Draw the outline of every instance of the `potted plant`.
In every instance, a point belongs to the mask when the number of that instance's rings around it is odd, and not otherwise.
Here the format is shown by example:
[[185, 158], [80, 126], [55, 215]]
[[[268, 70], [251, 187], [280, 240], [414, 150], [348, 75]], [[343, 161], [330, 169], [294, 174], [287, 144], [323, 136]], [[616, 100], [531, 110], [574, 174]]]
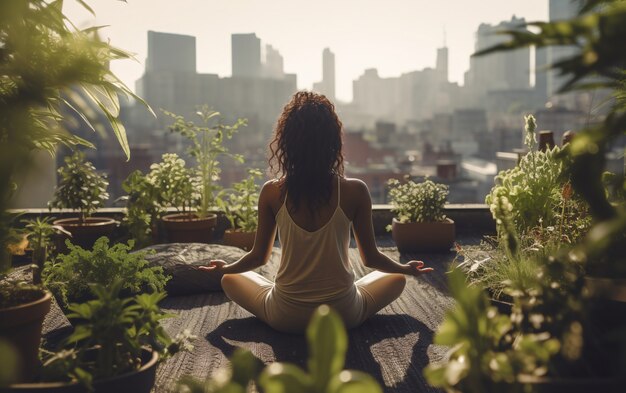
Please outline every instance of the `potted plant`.
[[254, 244], [258, 222], [258, 213], [256, 209], [258, 204], [259, 192], [259, 187], [256, 183], [256, 180], [261, 178], [262, 172], [257, 169], [248, 169], [249, 176], [240, 182], [233, 184], [227, 198], [216, 198], [218, 207], [222, 209], [230, 224], [230, 228], [224, 231], [223, 244], [238, 247], [247, 251], [251, 250]]
[[122, 184], [123, 189], [127, 192], [127, 195], [121, 198], [126, 201], [126, 213], [122, 221], [122, 225], [127, 229], [131, 239], [135, 240], [135, 247], [142, 248], [159, 241], [159, 234], [158, 221], [164, 210], [158, 202], [158, 198], [160, 191], [150, 183], [147, 176], [137, 169], [127, 177]]
[[110, 194], [105, 191], [109, 184], [104, 176], [98, 173], [92, 163], [85, 160], [84, 153], [77, 151], [64, 159], [65, 165], [58, 169], [60, 180], [54, 194], [53, 200], [49, 204], [49, 208], [70, 209], [78, 212], [78, 218], [68, 218], [55, 220], [53, 224], [62, 227], [71, 234], [73, 243], [87, 248], [92, 246], [97, 238], [111, 235], [117, 224], [113, 218], [103, 217], [90, 217], [99, 207], [103, 207]]
[[130, 252], [134, 246], [132, 240], [127, 244], [119, 243], [109, 246], [109, 238], [103, 237], [96, 241], [92, 249], [84, 249], [68, 242], [68, 254], [59, 254], [55, 260], [46, 263], [42, 274], [45, 286], [53, 293], [61, 306], [65, 308], [71, 303], [82, 302], [90, 299], [92, 292], [90, 288], [91, 284], [99, 284], [105, 287], [110, 287], [116, 279], [121, 281], [121, 293], [128, 296], [138, 294], [145, 291], [154, 292], [163, 291], [169, 277], [164, 275], [162, 267], [150, 266], [145, 257], [149, 251]]
[[[8, 341], [22, 359], [18, 379], [28, 379], [36, 373], [38, 361], [37, 354], [43, 318], [49, 308], [51, 295], [40, 288], [5, 280], [12, 263], [6, 246], [11, 240], [11, 215], [6, 211], [10, 206], [16, 179], [33, 168], [33, 152], [42, 149], [54, 154], [58, 145], [70, 147], [78, 145], [93, 147], [91, 143], [66, 130], [62, 113], [68, 110], [77, 113], [82, 121], [89, 125], [99, 114], [104, 114], [126, 156], [131, 156], [124, 128], [120, 123], [118, 94], [137, 98], [108, 68], [110, 59], [130, 59], [131, 55], [98, 39], [98, 28], [76, 29], [64, 14], [58, 3], [41, 0], [0, 1], [0, 32], [2, 51], [0, 66], [3, 82], [0, 86], [0, 172], [0, 278], [2, 290], [0, 300], [0, 341]], [[81, 5], [91, 12], [86, 2], [80, 1]], [[84, 93], [80, 98], [75, 89]]]
[[[229, 157], [239, 162], [243, 162], [243, 156], [230, 153], [224, 145], [224, 140], [232, 138], [239, 128], [246, 125], [246, 120], [240, 118], [232, 125], [226, 125], [221, 122], [219, 112], [213, 111], [205, 105], [198, 109], [197, 114], [201, 121], [200, 125], [187, 121], [183, 117], [169, 112], [164, 113], [174, 119], [174, 123], [170, 127], [170, 131], [181, 135], [188, 140], [190, 144], [186, 152], [196, 160], [196, 167], [189, 170], [190, 181], [185, 183], [185, 190], [180, 201], [173, 201], [175, 207], [179, 208], [182, 201], [183, 212], [162, 217], [164, 228], [170, 241], [177, 242], [209, 242], [214, 228], [217, 222], [217, 215], [209, 211], [216, 205], [215, 198], [220, 187], [215, 183], [219, 178], [220, 172], [219, 161], [220, 157]], [[188, 202], [186, 206], [190, 211], [186, 212], [184, 202]]]
[[43, 321], [51, 306], [51, 294], [38, 285], [13, 281], [4, 277], [0, 276], [0, 341], [5, 341], [17, 352], [17, 373], [14, 377], [18, 381], [26, 381], [33, 377], [38, 372], [40, 363], [38, 355]]
[[200, 180], [191, 169], [187, 168], [184, 160], [174, 153], [167, 153], [162, 155], [162, 161], [151, 166], [146, 178], [152, 190], [149, 194], [154, 193], [160, 210], [164, 211], [168, 208], [175, 208], [178, 213], [161, 216], [165, 239], [170, 242], [198, 242], [207, 243], [211, 240], [213, 231], [217, 221], [217, 215], [208, 212], [204, 217], [197, 216], [191, 212], [192, 207], [197, 205], [199, 197], [198, 191]]
[[61, 226], [50, 224], [55, 219], [52, 217], [46, 217], [38, 218], [21, 221], [25, 224], [25, 230], [29, 245], [29, 247], [32, 251], [32, 264], [37, 267], [33, 272], [33, 281], [36, 285], [41, 283], [41, 273], [50, 252], [54, 252], [54, 247], [53, 236], [61, 234], [71, 237], [71, 233], [67, 232]]
[[74, 320], [75, 330], [64, 342], [64, 349], [54, 353], [48, 353], [44, 360], [43, 375], [37, 383], [15, 384], [0, 390], [4, 393], [31, 392], [88, 392], [148, 393], [153, 389], [157, 363], [181, 350], [190, 350], [188, 331], [171, 340], [160, 324], [161, 319], [169, 317], [160, 310], [158, 304], [165, 296], [163, 292], [145, 293], [129, 298], [122, 296], [123, 286], [122, 280], [116, 278], [111, 285], [91, 284], [90, 288], [94, 298], [84, 303], [70, 305], [68, 318]]
[[449, 191], [446, 185], [436, 183], [427, 179], [421, 183], [416, 183], [410, 180], [403, 184], [396, 179], [392, 179], [387, 182], [390, 188], [389, 195], [392, 206], [391, 210], [395, 215], [391, 224], [387, 229], [392, 231], [392, 237], [399, 250], [403, 252], [442, 251], [449, 251], [455, 241], [455, 223], [444, 215], [444, 207]]

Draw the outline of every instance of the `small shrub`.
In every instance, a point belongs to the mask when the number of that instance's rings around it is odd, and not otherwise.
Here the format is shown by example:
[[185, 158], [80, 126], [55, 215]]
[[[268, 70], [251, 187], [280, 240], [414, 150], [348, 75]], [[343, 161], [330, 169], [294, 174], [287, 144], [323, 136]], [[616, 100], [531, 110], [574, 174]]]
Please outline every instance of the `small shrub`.
[[516, 231], [521, 234], [534, 230], [538, 227], [559, 227], [558, 235], [568, 234], [568, 239], [563, 239], [568, 243], [574, 243], [585, 234], [589, 224], [585, 218], [587, 210], [586, 205], [579, 196], [574, 194], [567, 175], [567, 169], [569, 162], [561, 157], [562, 153], [558, 146], [546, 151], [535, 151], [536, 143], [536, 125], [534, 116], [530, 115], [525, 118], [526, 122], [525, 133], [525, 143], [529, 151], [514, 168], [500, 172], [495, 179], [495, 185], [485, 199], [489, 206], [497, 223], [502, 220], [501, 214], [496, 207], [499, 199], [504, 200], [509, 209]]
[[416, 183], [410, 180], [402, 185], [397, 179], [392, 179], [388, 181], [389, 191], [392, 207], [391, 211], [395, 214], [397, 220], [402, 223], [411, 222], [439, 222], [445, 220], [444, 208], [449, 192], [448, 186], [436, 183], [430, 180], [426, 180], [421, 183]]
[[155, 196], [157, 204], [163, 208], [170, 207], [181, 209], [183, 213], [196, 205], [201, 195], [197, 192], [199, 180], [192, 170], [186, 167], [185, 161], [176, 154], [172, 153], [167, 153], [162, 155], [162, 161], [151, 165], [150, 170], [147, 176], [147, 181], [155, 192]]
[[107, 287], [117, 280], [122, 280], [122, 291], [127, 295], [133, 295], [148, 290], [152, 292], [163, 291], [169, 277], [165, 276], [161, 267], [151, 267], [144, 257], [148, 253], [144, 251], [129, 253], [133, 246], [132, 239], [127, 245], [119, 243], [109, 247], [109, 238], [102, 237], [96, 241], [92, 250], [85, 250], [66, 241], [70, 252], [66, 255], [60, 254], [54, 262], [46, 262], [43, 273], [44, 283], [64, 307], [71, 302], [81, 301], [93, 297], [90, 288], [90, 284], [99, 284]]
[[158, 218], [164, 210], [157, 202], [156, 196], [159, 191], [155, 189], [145, 176], [138, 169], [130, 174], [122, 184], [123, 190], [128, 193], [124, 198], [126, 201], [126, 213], [122, 221], [123, 225], [127, 228], [131, 238], [135, 240], [135, 246], [139, 248], [145, 247], [151, 243], [152, 237], [153, 226]]
[[252, 232], [256, 231], [258, 224], [258, 213], [256, 209], [259, 197], [259, 186], [254, 182], [262, 176], [261, 170], [256, 169], [248, 170], [249, 176], [245, 179], [232, 185], [232, 189], [227, 198], [216, 198], [217, 206], [224, 211], [226, 217], [229, 221], [232, 229], [247, 232]]
[[81, 152], [77, 151], [72, 155], [64, 158], [65, 165], [58, 169], [60, 180], [59, 184], [55, 191], [53, 200], [49, 204], [49, 208], [65, 208], [79, 211], [79, 217], [82, 222], [100, 207], [103, 207], [110, 195], [105, 191], [108, 186], [108, 182], [103, 175], [98, 174], [92, 163], [85, 160], [85, 155]]
[[163, 112], [175, 121], [169, 128], [170, 132], [180, 134], [188, 140], [189, 144], [186, 152], [195, 159], [197, 166], [190, 170], [198, 179], [193, 190], [198, 193], [198, 197], [193, 200], [195, 204], [191, 207], [196, 210], [196, 214], [203, 219], [209, 214], [209, 209], [214, 206], [216, 196], [221, 188], [216, 182], [219, 178], [221, 172], [219, 158], [223, 156], [230, 157], [240, 163], [244, 162], [242, 155], [230, 153], [224, 142], [232, 137], [240, 128], [247, 125], [247, 120], [238, 118], [233, 125], [223, 125], [220, 113], [210, 109], [206, 104], [197, 108], [196, 113], [202, 123], [197, 124], [171, 112]]

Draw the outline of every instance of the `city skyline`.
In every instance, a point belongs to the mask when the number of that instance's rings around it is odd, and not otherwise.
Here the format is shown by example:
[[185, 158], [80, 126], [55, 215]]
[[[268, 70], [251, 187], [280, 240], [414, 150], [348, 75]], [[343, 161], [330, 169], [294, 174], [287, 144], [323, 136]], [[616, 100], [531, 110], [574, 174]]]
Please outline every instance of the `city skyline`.
[[[480, 23], [496, 24], [515, 15], [530, 21], [548, 19], [548, 5], [546, 0], [496, 2], [492, 0], [476, 1], [474, 8], [466, 2], [452, 1], [430, 2], [395, 0], [384, 9], [367, 2], [345, 1], [338, 5], [325, 1], [318, 1], [315, 7], [308, 3], [294, 5], [283, 0], [274, 0], [263, 7], [251, 1], [235, 1], [228, 4], [188, 0], [173, 13], [174, 7], [163, 1], [153, 1], [131, 0], [127, 3], [115, 2], [103, 2], [93, 5], [97, 16], [96, 23], [110, 25], [102, 31], [103, 38], [110, 39], [113, 44], [135, 53], [138, 61], [112, 65], [112, 69], [132, 88], [143, 73], [147, 51], [147, 31], [152, 30], [196, 36], [197, 40], [197, 72], [231, 76], [231, 33], [256, 33], [264, 47], [269, 44], [283, 56], [285, 72], [298, 74], [298, 88], [311, 89], [314, 83], [322, 79], [322, 50], [327, 47], [336, 55], [336, 93], [338, 100], [352, 101], [352, 83], [369, 68], [377, 68], [381, 76], [386, 77], [435, 66], [436, 48], [443, 46], [445, 25], [445, 40], [449, 50], [450, 80], [463, 85], [463, 75], [469, 67], [469, 57], [474, 49], [475, 33]], [[89, 14], [79, 11], [76, 3], [66, 2], [64, 6], [72, 19], [78, 26], [85, 25], [90, 18]], [[452, 7], [463, 5], [463, 14], [449, 12]], [[323, 31], [315, 27], [324, 16]], [[278, 11], [291, 17], [276, 17]], [[426, 13], [428, 17], [421, 18], [413, 16]], [[358, 4], [359, 8], [349, 8]]]

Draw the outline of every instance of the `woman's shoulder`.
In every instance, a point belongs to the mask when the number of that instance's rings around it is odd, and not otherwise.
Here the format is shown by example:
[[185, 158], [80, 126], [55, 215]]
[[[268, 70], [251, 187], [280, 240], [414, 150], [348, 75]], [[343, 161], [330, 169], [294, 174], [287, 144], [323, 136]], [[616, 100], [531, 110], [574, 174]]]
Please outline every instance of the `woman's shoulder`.
[[356, 194], [369, 193], [368, 187], [364, 181], [360, 179], [356, 178], [352, 178], [344, 177], [342, 180], [342, 191], [352, 192], [352, 193]]
[[282, 202], [282, 189], [283, 181], [280, 179], [272, 179], [265, 182], [261, 190], [260, 197], [260, 202], [269, 204], [276, 213]]
[[281, 194], [281, 193], [283, 182], [281, 179], [273, 179], [266, 181], [263, 185], [261, 191], [262, 194], [266, 194], [268, 196], [274, 197], [282, 195]]

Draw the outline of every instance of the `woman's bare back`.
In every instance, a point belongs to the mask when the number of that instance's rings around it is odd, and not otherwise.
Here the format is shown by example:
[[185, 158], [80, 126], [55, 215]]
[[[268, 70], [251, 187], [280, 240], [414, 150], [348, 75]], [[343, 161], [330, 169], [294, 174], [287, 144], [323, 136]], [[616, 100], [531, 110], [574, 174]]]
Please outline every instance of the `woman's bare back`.
[[[295, 209], [292, 201], [287, 195], [287, 211], [294, 222], [301, 228], [310, 232], [313, 232], [318, 230], [328, 223], [337, 210], [337, 201], [340, 197], [340, 208], [349, 220], [352, 222], [356, 213], [356, 208], [362, 201], [362, 193], [357, 188], [362, 187], [362, 183], [359, 179], [340, 178], [340, 185], [341, 189], [339, 194], [337, 187], [337, 181], [333, 180], [333, 186], [329, 202], [325, 205], [320, 207], [313, 213], [305, 207], [305, 203], [302, 204], [302, 208]], [[275, 215], [277, 214], [284, 202], [285, 196], [281, 194], [282, 183], [278, 180], [271, 183], [272, 191], [272, 209]]]

